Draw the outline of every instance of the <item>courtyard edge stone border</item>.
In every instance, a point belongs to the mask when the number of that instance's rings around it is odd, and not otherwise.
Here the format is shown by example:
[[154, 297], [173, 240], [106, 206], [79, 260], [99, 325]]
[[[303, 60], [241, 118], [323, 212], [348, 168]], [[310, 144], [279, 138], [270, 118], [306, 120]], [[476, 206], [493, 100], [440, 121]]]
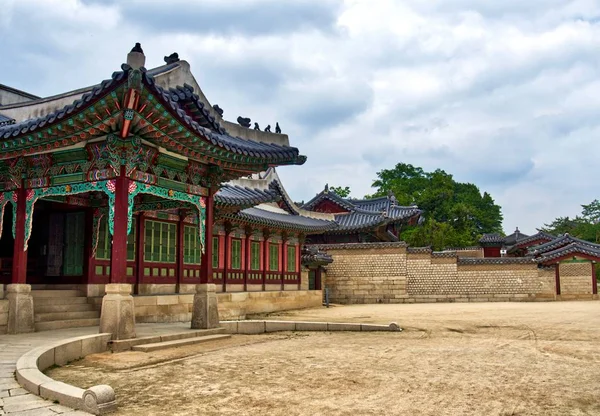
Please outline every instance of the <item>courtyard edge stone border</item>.
[[330, 322], [290, 321], [262, 320], [239, 320], [235, 321], [221, 321], [220, 326], [225, 328], [228, 334], [243, 334], [247, 335], [283, 331], [351, 331], [358, 332], [362, 331], [381, 332], [401, 332], [402, 330], [397, 323], [392, 322], [388, 325], [357, 323], [334, 323]]
[[60, 366], [91, 354], [107, 351], [111, 333], [101, 333], [92, 335], [70, 338], [32, 349], [21, 356], [16, 363], [16, 379], [23, 388], [31, 393], [48, 400], [55, 401], [65, 406], [81, 410], [97, 415], [103, 415], [116, 410], [116, 400], [114, 390], [109, 385], [99, 385], [93, 386], [86, 390], [54, 380], [41, 372], [54, 365]]

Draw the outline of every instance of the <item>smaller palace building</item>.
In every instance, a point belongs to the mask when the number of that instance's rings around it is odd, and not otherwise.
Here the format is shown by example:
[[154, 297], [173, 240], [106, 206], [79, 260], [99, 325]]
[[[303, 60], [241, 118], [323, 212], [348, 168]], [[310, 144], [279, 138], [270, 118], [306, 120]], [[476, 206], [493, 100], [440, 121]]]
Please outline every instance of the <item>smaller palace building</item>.
[[[501, 256], [501, 250], [505, 250], [508, 258], [517, 258], [529, 259], [533, 262], [537, 263], [540, 268], [555, 268], [555, 294], [560, 296], [565, 289], [570, 292], [598, 294], [596, 271], [596, 264], [600, 259], [600, 244], [592, 243], [572, 236], [567, 233], [563, 235], [555, 236], [543, 231], [530, 236], [521, 233], [517, 227], [516, 232], [506, 237], [495, 234], [486, 234], [480, 239], [480, 243], [483, 248], [484, 257], [493, 258]], [[568, 288], [561, 280], [561, 275], [569, 277]], [[587, 289], [591, 287], [591, 291]]]

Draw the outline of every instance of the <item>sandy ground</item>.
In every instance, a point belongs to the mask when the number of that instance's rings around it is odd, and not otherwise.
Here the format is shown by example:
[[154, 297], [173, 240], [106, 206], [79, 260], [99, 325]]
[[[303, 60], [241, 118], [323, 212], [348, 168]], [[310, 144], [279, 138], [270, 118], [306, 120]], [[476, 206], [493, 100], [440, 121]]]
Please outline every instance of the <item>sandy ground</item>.
[[148, 354], [140, 353], [100, 354], [49, 373], [52, 377], [83, 387], [103, 383], [110, 384], [116, 391], [121, 415], [375, 415], [600, 415], [600, 302], [553, 302], [549, 303], [505, 303], [342, 306], [271, 315], [273, 319], [382, 323], [397, 322], [405, 329], [403, 333], [286, 333], [252, 336], [238, 336], [209, 345], [179, 348]]

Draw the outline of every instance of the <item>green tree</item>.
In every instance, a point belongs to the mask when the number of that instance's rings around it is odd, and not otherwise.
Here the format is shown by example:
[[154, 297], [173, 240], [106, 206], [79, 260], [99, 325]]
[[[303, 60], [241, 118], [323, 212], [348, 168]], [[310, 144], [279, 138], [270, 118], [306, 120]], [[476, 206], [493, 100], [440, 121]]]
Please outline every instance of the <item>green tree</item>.
[[480, 191], [475, 184], [456, 182], [451, 174], [439, 169], [432, 172], [425, 172], [422, 168], [400, 162], [392, 169], [385, 169], [377, 173], [377, 177], [372, 186], [378, 190], [371, 197], [387, 195], [391, 190], [400, 205], [416, 205], [423, 210], [424, 223], [419, 226], [409, 227], [402, 232], [401, 238], [411, 245], [416, 246], [431, 245], [435, 250], [451, 246], [456, 247], [474, 245], [483, 233], [502, 232], [502, 220], [501, 207], [496, 204], [489, 193]]
[[600, 203], [597, 199], [588, 204], [582, 205], [582, 213], [571, 219], [570, 217], [559, 217], [550, 223], [545, 225], [540, 230], [556, 235], [567, 233], [581, 239], [596, 243], [600, 243]]
[[329, 187], [329, 190], [335, 193], [339, 196], [343, 198], [348, 198], [351, 192], [350, 188], [347, 186], [343, 187], [339, 186], [338, 187], [332, 186], [333, 187]]

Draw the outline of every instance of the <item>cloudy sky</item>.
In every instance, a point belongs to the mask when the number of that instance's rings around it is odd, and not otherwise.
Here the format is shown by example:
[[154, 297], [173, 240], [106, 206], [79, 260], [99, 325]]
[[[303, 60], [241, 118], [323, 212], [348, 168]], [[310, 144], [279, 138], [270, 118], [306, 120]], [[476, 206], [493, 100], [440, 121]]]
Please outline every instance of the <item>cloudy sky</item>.
[[597, 160], [600, 149], [600, 0], [389, 0], [128, 0], [1, 0], [0, 27], [3, 57], [0, 61], [0, 82], [44, 97], [97, 83], [118, 69], [135, 42], [142, 42], [149, 68], [163, 64], [163, 56], [176, 52], [189, 63], [208, 100], [223, 107], [227, 119], [234, 120], [241, 114], [264, 126], [278, 121], [291, 140], [309, 159], [304, 166], [279, 169], [287, 188], [295, 200], [308, 200], [326, 184], [350, 186], [355, 198], [373, 192], [370, 186], [378, 171], [404, 161], [428, 170], [444, 169], [460, 181], [471, 182], [488, 191], [503, 208], [505, 232], [511, 233], [516, 225], [527, 233], [558, 216], [579, 214], [581, 205], [599, 197]]

